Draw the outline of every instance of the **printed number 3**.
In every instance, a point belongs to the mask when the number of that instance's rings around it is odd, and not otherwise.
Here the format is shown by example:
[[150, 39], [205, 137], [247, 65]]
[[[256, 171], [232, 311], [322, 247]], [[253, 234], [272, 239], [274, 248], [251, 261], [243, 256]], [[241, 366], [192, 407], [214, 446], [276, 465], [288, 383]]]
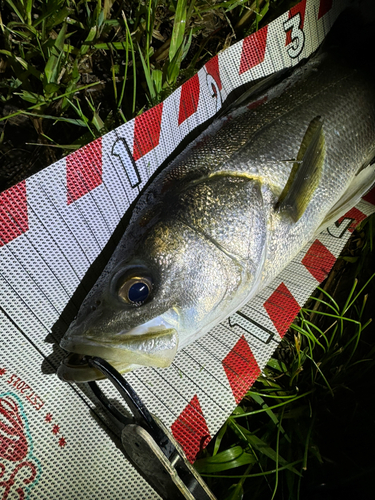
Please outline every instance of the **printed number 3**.
[[283, 23], [284, 28], [285, 32], [291, 30], [291, 34], [292, 44], [288, 45], [287, 51], [290, 57], [294, 58], [298, 57], [301, 53], [303, 49], [305, 41], [305, 35], [303, 31], [300, 26], [301, 26], [301, 16], [299, 12], [295, 15]]

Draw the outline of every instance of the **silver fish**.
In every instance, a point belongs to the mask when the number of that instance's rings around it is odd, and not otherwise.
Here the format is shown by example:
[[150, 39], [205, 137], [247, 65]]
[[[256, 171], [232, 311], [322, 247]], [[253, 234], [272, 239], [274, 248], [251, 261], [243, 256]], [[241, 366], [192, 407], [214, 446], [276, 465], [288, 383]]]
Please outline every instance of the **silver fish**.
[[80, 361], [83, 355], [96, 355], [106, 359], [123, 373], [141, 366], [167, 367], [173, 360], [177, 351], [200, 337], [243, 305], [270, 282], [313, 237], [353, 206], [375, 180], [375, 169], [371, 162], [375, 155], [375, 84], [372, 78], [331, 54], [319, 54], [274, 90], [273, 98], [254, 110], [244, 107], [217, 121], [156, 177], [140, 199], [127, 230], [103, 273], [83, 303], [78, 315], [61, 341], [61, 347], [73, 353], [60, 367], [59, 374], [64, 380], [85, 381], [100, 378], [100, 374]]

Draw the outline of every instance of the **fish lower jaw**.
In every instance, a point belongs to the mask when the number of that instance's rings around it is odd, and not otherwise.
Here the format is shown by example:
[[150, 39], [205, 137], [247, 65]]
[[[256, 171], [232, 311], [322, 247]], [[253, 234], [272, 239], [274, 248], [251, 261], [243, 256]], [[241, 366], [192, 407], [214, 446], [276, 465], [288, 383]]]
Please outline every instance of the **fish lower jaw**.
[[[85, 356], [81, 354], [74, 353], [70, 353], [62, 362], [57, 370], [57, 374], [60, 379], [66, 382], [75, 383], [82, 383], [104, 379], [105, 377], [100, 371], [90, 366]], [[122, 363], [118, 361], [114, 361], [110, 359], [105, 360], [112, 365], [118, 372], [125, 373], [140, 367], [140, 365]]]
[[169, 366], [173, 360], [176, 354], [178, 345], [178, 337], [176, 329], [166, 329], [158, 334], [152, 333], [143, 337], [137, 336], [130, 337], [122, 345], [117, 342], [112, 344], [108, 342], [94, 341], [86, 337], [85, 342], [78, 342], [73, 338], [63, 338], [60, 344], [62, 348], [70, 352], [59, 368], [58, 375], [61, 379], [70, 382], [86, 382], [104, 378], [101, 372], [89, 366], [84, 356], [96, 356], [104, 359], [121, 373], [127, 372], [143, 366], [159, 367], [163, 368]]
[[81, 383], [104, 379], [106, 377], [98, 370], [90, 366], [86, 357], [87, 356], [97, 356], [104, 359], [120, 373], [126, 373], [140, 367], [140, 365], [132, 364], [125, 362], [117, 361], [104, 357], [103, 354], [95, 353], [91, 355], [87, 353], [85, 354], [78, 354], [72, 351], [61, 363], [57, 371], [58, 377], [65, 382], [70, 382]]

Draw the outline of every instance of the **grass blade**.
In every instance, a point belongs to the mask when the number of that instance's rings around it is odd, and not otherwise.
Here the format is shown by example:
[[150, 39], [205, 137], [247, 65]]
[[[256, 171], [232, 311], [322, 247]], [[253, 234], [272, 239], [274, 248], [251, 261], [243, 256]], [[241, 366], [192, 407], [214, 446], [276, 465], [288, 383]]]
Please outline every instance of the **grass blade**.
[[171, 63], [176, 54], [179, 50], [183, 43], [186, 27], [187, 5], [187, 0], [178, 0], [176, 10], [174, 21], [172, 34], [170, 47], [169, 52], [169, 59]]
[[219, 453], [214, 456], [202, 459], [198, 459], [194, 464], [194, 466], [199, 473], [209, 473], [220, 472], [233, 469], [244, 465], [256, 463], [256, 459], [253, 453], [247, 450], [245, 450], [240, 446], [235, 446]]
[[16, 14], [18, 16], [22, 23], [26, 24], [25, 21], [24, 17], [22, 15], [12, 0], [6, 0], [6, 1], [11, 7]]
[[153, 81], [149, 68], [148, 68], [139, 45], [138, 44], [138, 49], [146, 81], [149, 91], [152, 103], [155, 103], [156, 99], [156, 94], [154, 86]]
[[57, 83], [58, 76], [60, 71], [60, 67], [61, 55], [63, 54], [64, 44], [67, 29], [67, 25], [65, 22], [59, 33], [54, 45], [51, 50], [51, 54], [48, 60], [44, 71], [47, 83]]

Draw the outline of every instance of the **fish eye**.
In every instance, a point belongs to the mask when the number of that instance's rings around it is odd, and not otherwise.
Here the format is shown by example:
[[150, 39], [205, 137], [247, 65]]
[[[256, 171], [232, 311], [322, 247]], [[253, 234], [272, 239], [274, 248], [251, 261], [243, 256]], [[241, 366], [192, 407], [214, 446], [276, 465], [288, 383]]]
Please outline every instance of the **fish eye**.
[[152, 280], [148, 277], [131, 276], [125, 279], [120, 286], [118, 290], [118, 295], [121, 299], [127, 303], [132, 304], [138, 306], [143, 304], [148, 298], [152, 290]]

